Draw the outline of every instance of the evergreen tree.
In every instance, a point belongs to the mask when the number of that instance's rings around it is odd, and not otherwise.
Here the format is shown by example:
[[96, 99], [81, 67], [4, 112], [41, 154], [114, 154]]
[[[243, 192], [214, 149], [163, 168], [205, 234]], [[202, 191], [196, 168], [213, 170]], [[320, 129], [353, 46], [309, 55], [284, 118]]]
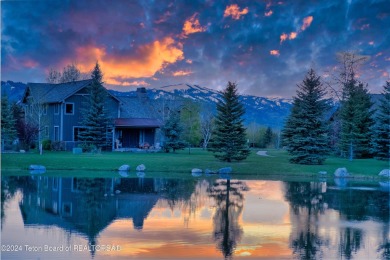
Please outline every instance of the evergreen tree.
[[80, 139], [83, 143], [83, 149], [90, 150], [96, 148], [103, 148], [107, 143], [107, 137], [106, 133], [108, 129], [108, 120], [107, 113], [105, 109], [105, 104], [107, 96], [107, 93], [105, 89], [102, 84], [102, 80], [103, 76], [98, 63], [96, 63], [95, 67], [92, 72], [91, 76], [92, 80], [91, 84], [88, 88], [88, 99], [86, 103], [86, 108], [83, 109], [83, 124], [86, 128], [80, 132]]
[[376, 124], [374, 128], [373, 135], [372, 150], [376, 158], [380, 160], [386, 160], [390, 159], [390, 81], [388, 80], [384, 86], [384, 91], [382, 94], [382, 98], [380, 101], [379, 110], [376, 117]]
[[174, 111], [172, 111], [169, 117], [165, 123], [162, 129], [162, 131], [166, 139], [164, 143], [163, 148], [167, 153], [171, 150], [175, 151], [180, 149], [184, 149], [186, 147], [186, 143], [184, 141], [180, 140], [181, 135], [183, 131], [183, 127], [180, 121], [180, 117], [178, 112]]
[[4, 144], [12, 144], [12, 142], [16, 139], [17, 135], [16, 127], [15, 126], [16, 120], [15, 120], [8, 101], [8, 96], [4, 93], [1, 98], [1, 139], [4, 140]]
[[215, 122], [216, 126], [213, 136], [213, 141], [209, 150], [215, 153], [215, 157], [223, 161], [231, 162], [232, 160], [239, 161], [246, 159], [250, 152], [247, 145], [246, 134], [246, 130], [243, 125], [243, 115], [246, 113], [243, 105], [240, 101], [237, 92], [237, 87], [235, 83], [228, 82], [227, 87], [222, 94], [224, 99], [217, 104], [217, 114]]
[[267, 128], [263, 137], [263, 142], [265, 149], [272, 141], [273, 133], [271, 127], [267, 127]]
[[288, 118], [283, 133], [283, 141], [286, 146], [288, 151], [292, 156], [289, 162], [300, 164], [322, 164], [326, 158], [325, 156], [328, 152], [328, 140], [326, 123], [324, 117], [324, 113], [329, 109], [328, 100], [324, 98], [326, 93], [319, 76], [318, 77], [312, 68], [307, 74], [301, 85], [298, 85], [297, 95], [294, 99], [291, 113]]
[[372, 104], [367, 88], [364, 84], [352, 78], [345, 85], [343, 91], [343, 99], [341, 103], [341, 139], [340, 148], [344, 155], [348, 154], [350, 159], [354, 158], [366, 158], [371, 156], [371, 149], [370, 145], [371, 139], [371, 129], [373, 125], [372, 114], [373, 116], [373, 111], [371, 110]]

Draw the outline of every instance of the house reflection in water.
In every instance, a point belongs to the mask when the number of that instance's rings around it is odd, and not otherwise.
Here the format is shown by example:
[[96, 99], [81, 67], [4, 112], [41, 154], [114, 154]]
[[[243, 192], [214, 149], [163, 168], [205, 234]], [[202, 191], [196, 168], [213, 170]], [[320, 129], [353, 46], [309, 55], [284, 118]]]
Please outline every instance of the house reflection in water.
[[162, 183], [157, 179], [139, 178], [130, 178], [126, 179], [114, 178], [74, 178], [52, 177], [34, 176], [31, 183], [36, 184], [36, 188], [24, 190], [23, 198], [20, 204], [23, 220], [25, 226], [57, 226], [71, 233], [76, 232], [87, 238], [90, 245], [96, 245], [96, 239], [99, 233], [117, 219], [132, 219], [134, 229], [141, 230], [143, 227], [144, 220], [157, 202], [160, 197], [158, 191], [162, 189]]

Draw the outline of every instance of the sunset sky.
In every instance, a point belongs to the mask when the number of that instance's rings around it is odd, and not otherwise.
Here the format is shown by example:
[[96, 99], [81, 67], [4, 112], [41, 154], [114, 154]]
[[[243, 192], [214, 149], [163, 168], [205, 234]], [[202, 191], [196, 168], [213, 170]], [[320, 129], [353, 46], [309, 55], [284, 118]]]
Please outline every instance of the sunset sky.
[[59, 1], [1, 1], [1, 79], [25, 82], [44, 82], [49, 68], [60, 70], [69, 63], [76, 63], [83, 72], [89, 72], [97, 60], [101, 64], [106, 87], [126, 91], [142, 86], [155, 88], [172, 84], [187, 83], [220, 90], [226, 86], [227, 81], [237, 82], [240, 93], [252, 95], [290, 97], [295, 94], [297, 83], [301, 82], [308, 68], [314, 67], [320, 75], [325, 75], [337, 65], [336, 53], [346, 51], [353, 51], [369, 57], [361, 72], [361, 79], [369, 83], [370, 92], [379, 93], [390, 74], [390, 5], [388, 0], [264, 1], [198, 1], [106, 0], [63, 0]]

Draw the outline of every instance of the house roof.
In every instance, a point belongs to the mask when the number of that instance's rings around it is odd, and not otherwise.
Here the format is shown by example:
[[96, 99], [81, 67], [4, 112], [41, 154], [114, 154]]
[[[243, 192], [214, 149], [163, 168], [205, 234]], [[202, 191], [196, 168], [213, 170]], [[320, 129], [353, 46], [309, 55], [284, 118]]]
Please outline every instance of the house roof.
[[121, 97], [117, 97], [120, 101], [122, 105], [121, 106], [121, 117], [126, 118], [155, 118], [154, 114], [153, 109], [151, 102], [148, 98], [131, 97], [125, 96], [119, 96]]
[[136, 127], [153, 128], [157, 128], [161, 126], [161, 124], [157, 119], [149, 118], [118, 118], [116, 119], [115, 120], [115, 126], [118, 127]]
[[23, 103], [29, 93], [33, 98], [33, 99], [42, 103], [56, 103], [62, 101], [83, 88], [89, 85], [93, 81], [90, 79], [85, 80], [63, 83], [58, 84], [44, 83], [28, 83], [24, 94], [22, 99]]
[[[28, 94], [32, 96], [34, 100], [35, 100], [41, 103], [58, 103], [63, 101], [67, 98], [79, 91], [85, 87], [91, 84], [92, 79], [86, 79], [88, 80], [83, 80], [64, 83], [57, 84], [45, 83], [28, 83], [21, 102], [25, 102]], [[112, 97], [119, 101], [119, 99], [108, 92]]]

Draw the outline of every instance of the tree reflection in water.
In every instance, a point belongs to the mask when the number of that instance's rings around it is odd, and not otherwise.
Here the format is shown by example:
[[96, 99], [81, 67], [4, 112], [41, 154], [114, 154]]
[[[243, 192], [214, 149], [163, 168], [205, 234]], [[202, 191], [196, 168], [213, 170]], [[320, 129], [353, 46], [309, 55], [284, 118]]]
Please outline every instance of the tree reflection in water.
[[218, 249], [222, 252], [225, 259], [232, 259], [233, 253], [237, 244], [241, 239], [243, 232], [242, 227], [238, 224], [238, 219], [242, 212], [243, 208], [244, 197], [243, 192], [249, 190], [244, 181], [219, 179], [214, 182], [208, 189], [207, 191], [210, 197], [214, 199], [216, 204], [216, 210], [213, 219], [213, 236]]
[[319, 215], [324, 213], [325, 207], [324, 195], [322, 193], [322, 186], [325, 183], [303, 182], [290, 182], [285, 183], [286, 191], [285, 197], [290, 204], [292, 210], [291, 219], [295, 226], [295, 230], [291, 232], [290, 239], [290, 244], [294, 254], [301, 259], [313, 259], [320, 258], [322, 254], [321, 249], [322, 245], [329, 243], [329, 242], [320, 236], [317, 223]]

